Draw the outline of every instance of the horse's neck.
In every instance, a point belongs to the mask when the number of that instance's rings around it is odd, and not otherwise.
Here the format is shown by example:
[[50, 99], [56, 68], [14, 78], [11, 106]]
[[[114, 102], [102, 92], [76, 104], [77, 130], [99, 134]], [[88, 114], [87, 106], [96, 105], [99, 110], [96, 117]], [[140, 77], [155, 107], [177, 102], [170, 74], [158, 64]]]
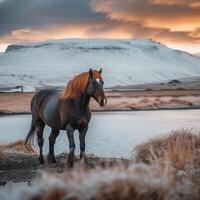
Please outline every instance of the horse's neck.
[[66, 106], [65, 101], [68, 102], [67, 104], [69, 105], [68, 103], [71, 102], [70, 104], [71, 108], [72, 109], [76, 109], [74, 110], [83, 112], [88, 111], [89, 107], [90, 97], [87, 93], [82, 93], [84, 94], [79, 95], [81, 96], [70, 98], [70, 100], [68, 99], [63, 99], [65, 100], [61, 102], [65, 103], [63, 104], [65, 107], [65, 104]]
[[80, 106], [81, 110], [84, 110], [88, 108], [89, 107], [90, 97], [87, 93], [82, 94], [79, 98], [80, 98]]
[[79, 110], [82, 112], [83, 112], [89, 109], [90, 96], [86, 93], [85, 93], [83, 94], [82, 94], [78, 97], [73, 98], [72, 101], [74, 101], [73, 105], [75, 106], [74, 109]]

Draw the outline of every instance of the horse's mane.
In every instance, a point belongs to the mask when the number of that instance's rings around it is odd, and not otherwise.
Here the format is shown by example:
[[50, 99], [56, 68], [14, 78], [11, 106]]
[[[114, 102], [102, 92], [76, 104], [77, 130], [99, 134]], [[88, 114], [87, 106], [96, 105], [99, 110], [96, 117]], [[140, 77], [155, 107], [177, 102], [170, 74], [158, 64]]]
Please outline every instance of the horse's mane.
[[[76, 76], [71, 80], [69, 81], [62, 94], [61, 95], [62, 98], [71, 98], [80, 96], [80, 95], [86, 91], [88, 84], [89, 76], [89, 72], [84, 72]], [[93, 71], [93, 78], [96, 79], [101, 77], [101, 75], [98, 71], [94, 70]]]

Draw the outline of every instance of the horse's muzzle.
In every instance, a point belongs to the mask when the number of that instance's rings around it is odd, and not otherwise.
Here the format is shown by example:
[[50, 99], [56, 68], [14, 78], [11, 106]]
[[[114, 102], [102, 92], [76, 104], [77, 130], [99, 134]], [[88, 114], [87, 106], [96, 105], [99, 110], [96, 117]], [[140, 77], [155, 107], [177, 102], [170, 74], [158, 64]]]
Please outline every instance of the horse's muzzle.
[[101, 107], [103, 107], [106, 103], [107, 105], [107, 97], [106, 99], [105, 94], [102, 99], [102, 97], [98, 98], [98, 102]]
[[107, 104], [107, 99], [105, 95], [104, 98], [104, 105]]

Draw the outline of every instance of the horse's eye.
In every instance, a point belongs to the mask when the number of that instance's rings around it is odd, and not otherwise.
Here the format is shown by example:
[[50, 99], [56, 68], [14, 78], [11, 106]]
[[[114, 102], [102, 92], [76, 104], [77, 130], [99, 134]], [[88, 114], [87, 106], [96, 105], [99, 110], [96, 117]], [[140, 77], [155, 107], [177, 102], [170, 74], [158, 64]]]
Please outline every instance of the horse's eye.
[[100, 84], [103, 85], [104, 83], [104, 81], [102, 80], [100, 80]]

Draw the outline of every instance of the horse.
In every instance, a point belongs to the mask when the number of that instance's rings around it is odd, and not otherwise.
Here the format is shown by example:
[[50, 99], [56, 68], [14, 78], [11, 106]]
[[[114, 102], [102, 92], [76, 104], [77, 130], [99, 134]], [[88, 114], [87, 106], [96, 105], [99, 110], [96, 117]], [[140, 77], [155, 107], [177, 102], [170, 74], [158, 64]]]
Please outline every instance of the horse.
[[91, 112], [89, 107], [89, 103], [92, 96], [102, 108], [107, 102], [103, 87], [104, 82], [102, 78], [102, 69], [98, 70], [100, 71], [90, 69], [88, 72], [84, 72], [76, 76], [71, 80], [70, 80], [62, 93], [55, 90], [42, 90], [36, 93], [33, 97], [31, 101], [31, 109], [32, 119], [30, 129], [25, 139], [25, 144], [33, 138], [35, 133], [36, 132], [39, 149], [39, 164], [44, 164], [43, 151], [43, 145], [44, 141], [43, 136], [43, 131], [46, 124], [51, 128], [51, 132], [49, 138], [49, 152], [47, 158], [50, 163], [56, 163], [54, 152], [54, 146], [55, 142], [60, 130], [66, 130], [69, 143], [69, 149], [70, 151], [68, 156], [67, 163], [69, 167], [73, 167], [74, 159], [75, 144], [74, 139], [74, 131], [77, 130], [79, 131], [80, 148], [80, 159], [84, 159], [86, 163], [85, 148], [85, 137], [88, 129], [88, 125], [90, 121], [91, 117]]

